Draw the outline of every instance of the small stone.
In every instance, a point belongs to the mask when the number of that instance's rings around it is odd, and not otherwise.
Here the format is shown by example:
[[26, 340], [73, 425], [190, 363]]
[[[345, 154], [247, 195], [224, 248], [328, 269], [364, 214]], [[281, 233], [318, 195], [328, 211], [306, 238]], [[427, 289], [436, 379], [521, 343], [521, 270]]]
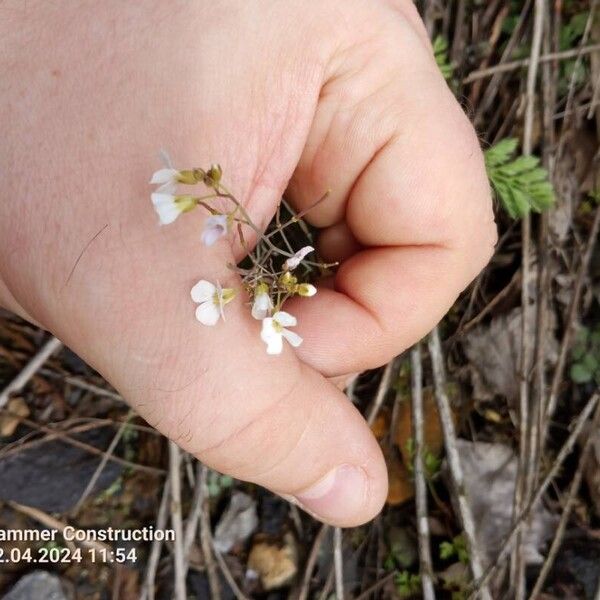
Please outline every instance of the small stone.
[[22, 577], [11, 589], [5, 596], [3, 600], [39, 600], [42, 598], [45, 600], [67, 600], [59, 578], [55, 575], [42, 571], [35, 571]]
[[265, 542], [260, 542], [254, 545], [249, 555], [247, 577], [257, 574], [265, 591], [271, 590], [282, 587], [291, 581], [297, 572], [297, 551], [293, 536], [288, 533], [284, 538], [283, 546]]
[[12, 436], [21, 420], [21, 418], [29, 416], [30, 412], [29, 408], [22, 397], [16, 397], [9, 400], [6, 406], [6, 409], [0, 417], [0, 437], [8, 438]]

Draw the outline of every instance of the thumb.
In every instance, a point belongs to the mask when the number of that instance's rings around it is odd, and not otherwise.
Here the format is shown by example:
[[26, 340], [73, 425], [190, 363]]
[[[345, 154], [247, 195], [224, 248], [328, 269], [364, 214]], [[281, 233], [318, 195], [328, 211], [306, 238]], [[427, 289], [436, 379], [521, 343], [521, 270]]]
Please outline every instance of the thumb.
[[[101, 320], [82, 316], [75, 336], [70, 336], [71, 329], [55, 332], [96, 367], [148, 422], [210, 467], [232, 476], [261, 485], [297, 503], [318, 518], [336, 526], [356, 526], [378, 514], [387, 494], [387, 476], [382, 454], [365, 421], [346, 396], [314, 369], [301, 362], [288, 345], [280, 356], [269, 356], [260, 337], [260, 322], [253, 319], [242, 293], [224, 307], [225, 319], [211, 327], [200, 324], [194, 317], [196, 306], [190, 297], [190, 290], [200, 278], [239, 290], [242, 282], [223, 266], [232, 260], [229, 245], [223, 242], [214, 246], [206, 260], [155, 261], [152, 272], [139, 270], [133, 293], [130, 280], [121, 295], [151, 298], [151, 302], [139, 302], [133, 311], [107, 310]], [[161, 255], [181, 247], [181, 236], [191, 224], [196, 233], [198, 222], [177, 222], [159, 233], [164, 238]], [[115, 344], [115, 339], [125, 339], [126, 343]], [[81, 343], [92, 338], [95, 344]], [[168, 275], [169, 286], [162, 285]]]

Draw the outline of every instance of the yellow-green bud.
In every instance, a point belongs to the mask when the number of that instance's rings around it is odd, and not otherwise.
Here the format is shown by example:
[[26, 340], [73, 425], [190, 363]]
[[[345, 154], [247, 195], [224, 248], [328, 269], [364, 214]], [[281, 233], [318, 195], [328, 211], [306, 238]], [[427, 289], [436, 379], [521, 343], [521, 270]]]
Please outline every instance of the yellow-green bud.
[[195, 175], [193, 170], [183, 170], [179, 172], [177, 178], [178, 182], [188, 185], [195, 185], [198, 181]]
[[256, 296], [269, 293], [269, 285], [263, 282], [261, 282], [256, 285], [255, 292], [254, 292]]
[[316, 295], [317, 289], [313, 285], [305, 283], [297, 285], [295, 290], [298, 295], [305, 297], [310, 297]]
[[294, 287], [297, 283], [297, 278], [294, 276], [288, 271], [287, 271], [282, 275], [281, 275], [279, 279], [279, 283], [284, 287], [289, 288]]
[[182, 213], [190, 211], [195, 208], [197, 204], [195, 198], [191, 195], [178, 195], [180, 196], [175, 196], [174, 201], [179, 209]]
[[207, 172], [205, 178], [205, 184], [210, 187], [210, 186], [217, 185], [221, 181], [222, 173], [222, 168], [217, 164], [213, 164]]

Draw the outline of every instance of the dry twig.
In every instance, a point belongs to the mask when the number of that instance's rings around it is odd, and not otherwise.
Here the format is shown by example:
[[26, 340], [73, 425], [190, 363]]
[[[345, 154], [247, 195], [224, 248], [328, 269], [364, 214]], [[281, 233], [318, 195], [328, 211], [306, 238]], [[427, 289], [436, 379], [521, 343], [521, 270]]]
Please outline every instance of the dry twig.
[[[530, 363], [532, 352], [532, 338], [528, 333], [529, 316], [531, 309], [529, 298], [529, 290], [531, 278], [530, 266], [531, 252], [531, 221], [529, 213], [522, 218], [522, 282], [521, 305], [522, 310], [521, 333], [519, 424], [519, 470], [515, 488], [514, 515], [519, 514], [531, 494], [533, 482], [535, 462], [531, 465], [530, 456], [530, 449], [534, 444], [537, 437], [537, 419], [531, 418], [529, 380], [531, 367]], [[535, 0], [533, 31], [525, 97], [525, 108], [523, 142], [523, 154], [529, 156], [532, 152], [533, 128], [535, 112], [535, 92], [542, 41], [545, 9], [545, 0]], [[523, 600], [525, 596], [525, 566], [521, 540], [518, 535], [511, 563], [511, 587], [516, 600]]]
[[565, 328], [561, 342], [558, 360], [555, 368], [548, 401], [548, 405], [545, 411], [545, 429], [544, 433], [546, 433], [549, 421], [554, 413], [557, 403], [561, 384], [563, 380], [564, 369], [568, 358], [574, 326], [577, 321], [577, 313], [583, 288], [583, 284], [588, 271], [593, 252], [600, 230], [600, 208], [596, 208], [594, 220], [581, 259], [581, 263], [577, 275], [575, 286], [567, 313], [565, 324]]
[[366, 420], [370, 427], [374, 422], [383, 404], [387, 391], [389, 390], [390, 384], [395, 367], [397, 358], [387, 364], [385, 368], [373, 403], [370, 409]]
[[[215, 547], [213, 542], [214, 555], [218, 564], [218, 565], [230, 588], [237, 600], [248, 600], [247, 596], [245, 596], [237, 584], [232, 574], [219, 550]], [[211, 600], [214, 600], [215, 596], [211, 596]], [[212, 537], [211, 542], [212, 544]]]
[[[140, 600], [154, 600], [155, 596], [155, 577], [163, 543], [162, 538], [156, 537], [153, 541], [148, 561], [144, 578], [144, 583], [140, 595]], [[167, 476], [164, 486], [155, 526], [155, 530], [164, 530], [167, 524], [170, 493], [170, 481]]]
[[199, 475], [201, 485], [202, 497], [200, 519], [200, 537], [201, 547], [206, 569], [212, 600], [219, 600], [221, 597], [221, 587], [213, 553], [214, 546], [213, 544], [210, 520], [210, 499], [208, 489], [208, 467], [201, 465]]
[[4, 407], [8, 401], [11, 394], [20, 392], [31, 379], [41, 368], [53, 354], [62, 348], [62, 342], [55, 337], [51, 337], [39, 351], [25, 366], [22, 370], [0, 393], [0, 408]]
[[572, 481], [556, 532], [546, 558], [530, 596], [530, 600], [536, 600], [539, 596], [549, 573], [553, 565], [561, 545], [568, 521], [575, 503], [576, 498], [583, 478], [585, 468], [591, 452], [594, 439], [600, 425], [600, 402], [596, 407], [595, 413], [588, 436], [582, 449], [580, 458], [577, 469]]
[[[452, 417], [450, 402], [446, 392], [446, 385], [443, 358], [438, 330], [437, 327], [430, 333], [428, 345], [432, 363], [434, 378], [436, 402], [442, 428], [448, 464], [459, 511], [469, 552], [469, 562], [473, 577], [476, 582], [483, 576], [483, 564], [478, 547], [475, 531], [475, 524], [464, 486], [464, 477], [456, 442], [456, 434]], [[491, 596], [486, 582], [479, 585], [479, 593], [484, 600], [491, 600]]]
[[125, 431], [134, 413], [130, 410], [114, 436], [108, 448], [104, 453], [100, 462], [75, 506], [71, 511], [71, 515], [75, 517], [81, 508], [81, 507], [92, 491], [98, 479], [115, 450]]
[[310, 589], [310, 583], [313, 571], [316, 564], [321, 547], [325, 537], [330, 528], [330, 525], [323, 524], [319, 530], [315, 538], [309, 555], [307, 560], [304, 574], [298, 598], [298, 600], [306, 600], [308, 597]]
[[342, 538], [342, 529], [336, 526], [333, 533], [334, 559], [336, 599], [343, 600], [345, 597], [344, 592], [343, 569]]
[[[502, 63], [483, 69], [478, 69], [472, 72], [462, 80], [462, 84], [468, 84], [480, 79], [492, 76], [496, 74], [509, 72], [524, 67], [529, 67], [531, 60], [530, 58], [523, 59]], [[600, 44], [594, 44], [585, 47], [549, 53], [540, 56], [539, 63], [544, 63], [564, 60], [591, 53], [600, 52]]]
[[179, 447], [171, 440], [169, 442], [169, 471], [171, 503], [171, 522], [174, 532], [174, 596], [176, 600], [186, 600], [185, 563], [183, 548], [183, 530], [181, 508], [181, 485], [180, 468], [181, 460]]
[[594, 394], [579, 415], [569, 436], [563, 445], [549, 471], [533, 496], [525, 508], [516, 518], [512, 528], [503, 542], [494, 564], [488, 567], [480, 581], [476, 584], [471, 599], [476, 595], [481, 586], [488, 583], [502, 564], [504, 559], [510, 551], [511, 547], [526, 521], [533, 507], [539, 503], [567, 457], [571, 452], [585, 425], [600, 398], [600, 394]]
[[411, 350], [412, 408], [412, 424], [414, 447], [414, 470], [417, 529], [420, 563], [420, 573], [423, 596], [423, 600], [435, 600], [435, 593], [432, 578], [434, 574], [430, 547], [427, 499], [427, 489], [423, 456], [424, 448], [424, 422], [422, 388], [422, 368], [420, 343]]
[[[17, 503], [13, 501], [7, 501], [7, 504], [14, 510], [33, 519], [48, 528], [56, 530], [62, 535], [68, 524], [53, 517], [42, 510]], [[74, 532], [72, 536], [77, 542], [81, 546], [105, 553], [111, 553], [111, 547], [101, 541], [86, 539], [85, 531], [75, 528]], [[70, 541], [66, 543], [72, 544]], [[79, 537], [83, 538], [80, 541]]]

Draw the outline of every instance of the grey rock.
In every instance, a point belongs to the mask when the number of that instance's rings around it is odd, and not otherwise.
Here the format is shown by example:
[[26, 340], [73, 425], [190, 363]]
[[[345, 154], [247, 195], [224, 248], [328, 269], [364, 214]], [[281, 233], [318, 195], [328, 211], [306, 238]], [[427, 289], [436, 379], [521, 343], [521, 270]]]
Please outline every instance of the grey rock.
[[[57, 439], [25, 448], [21, 451], [0, 459], [0, 500], [9, 500], [37, 508], [46, 512], [61, 513], [70, 510], [76, 503], [84, 491], [100, 462], [101, 457]], [[114, 430], [107, 427], [84, 432], [71, 437], [102, 450], [107, 448], [114, 434]], [[99, 477], [91, 495], [96, 494], [105, 489], [121, 474], [123, 467], [112, 461], [108, 461]]]
[[65, 595], [59, 578], [55, 575], [42, 571], [35, 571], [22, 577], [3, 598], [3, 600], [68, 600]]

